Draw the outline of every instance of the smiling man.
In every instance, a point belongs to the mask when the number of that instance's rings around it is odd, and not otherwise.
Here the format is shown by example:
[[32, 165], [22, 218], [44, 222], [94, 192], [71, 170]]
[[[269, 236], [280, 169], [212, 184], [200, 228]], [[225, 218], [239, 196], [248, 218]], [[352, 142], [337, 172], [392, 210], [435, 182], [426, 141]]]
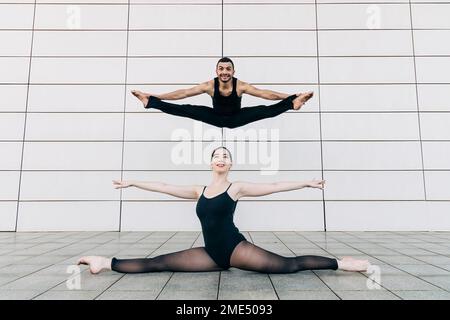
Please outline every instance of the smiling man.
[[[274, 117], [288, 110], [299, 110], [301, 106], [313, 96], [313, 92], [301, 93], [290, 95], [269, 90], [263, 90], [255, 87], [234, 77], [235, 70], [234, 65], [231, 59], [227, 57], [223, 57], [217, 62], [216, 69], [217, 77], [213, 79], [190, 88], [177, 90], [169, 93], [157, 95], [134, 90], [131, 91], [143, 104], [145, 108], [154, 108], [173, 115], [185, 117], [200, 121], [219, 127], [235, 128], [259, 120]], [[176, 100], [202, 94], [207, 93], [212, 97], [213, 107], [184, 104], [181, 105], [169, 103], [161, 100]], [[270, 100], [282, 100], [274, 105], [263, 105], [241, 108], [241, 101], [243, 93]]]

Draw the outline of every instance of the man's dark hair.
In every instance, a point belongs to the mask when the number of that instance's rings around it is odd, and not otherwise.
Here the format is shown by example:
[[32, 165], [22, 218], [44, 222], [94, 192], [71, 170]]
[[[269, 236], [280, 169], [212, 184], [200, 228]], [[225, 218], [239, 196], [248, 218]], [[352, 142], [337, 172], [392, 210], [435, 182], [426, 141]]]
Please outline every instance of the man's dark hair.
[[232, 65], [234, 70], [234, 64], [232, 60], [230, 58], [226, 57], [222, 57], [217, 63], [216, 66], [216, 70], [217, 68], [219, 63], [222, 62], [230, 62]]

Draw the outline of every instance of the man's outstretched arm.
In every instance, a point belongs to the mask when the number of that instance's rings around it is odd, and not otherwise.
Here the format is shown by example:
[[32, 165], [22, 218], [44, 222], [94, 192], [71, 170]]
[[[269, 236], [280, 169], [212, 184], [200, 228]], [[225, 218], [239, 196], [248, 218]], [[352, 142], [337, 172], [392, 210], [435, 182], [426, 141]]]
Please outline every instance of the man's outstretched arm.
[[244, 82], [242, 82], [241, 85], [244, 93], [254, 96], [269, 100], [281, 100], [286, 98], [290, 96], [289, 94], [280, 93], [275, 91], [259, 89], [254, 86]]
[[169, 93], [156, 95], [151, 94], [161, 100], [177, 100], [201, 94], [207, 92], [208, 88], [208, 82], [205, 82], [190, 88], [177, 90]]

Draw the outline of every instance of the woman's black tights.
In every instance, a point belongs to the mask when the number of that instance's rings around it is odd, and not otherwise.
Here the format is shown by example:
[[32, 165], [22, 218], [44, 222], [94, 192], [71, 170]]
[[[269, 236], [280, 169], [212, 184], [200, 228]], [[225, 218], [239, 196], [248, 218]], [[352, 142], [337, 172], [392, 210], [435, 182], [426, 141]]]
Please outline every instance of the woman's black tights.
[[[261, 248], [247, 241], [242, 241], [234, 250], [230, 260], [231, 266], [241, 269], [266, 273], [291, 273], [304, 270], [309, 270], [330, 269], [334, 270], [338, 269], [337, 259], [320, 256], [309, 255], [293, 257], [284, 257]], [[162, 255], [151, 258], [125, 259], [119, 259], [113, 258], [111, 266], [112, 270], [125, 273], [136, 273], [166, 271], [202, 272], [209, 271], [219, 271], [224, 269], [216, 264], [202, 246], [190, 249]]]

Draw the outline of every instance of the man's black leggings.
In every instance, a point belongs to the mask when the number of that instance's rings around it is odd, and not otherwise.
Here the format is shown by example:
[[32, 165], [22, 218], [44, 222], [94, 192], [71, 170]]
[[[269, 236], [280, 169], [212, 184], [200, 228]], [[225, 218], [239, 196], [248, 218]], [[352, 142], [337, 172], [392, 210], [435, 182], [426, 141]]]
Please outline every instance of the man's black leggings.
[[294, 94], [273, 105], [262, 105], [251, 107], [246, 107], [239, 109], [239, 111], [232, 115], [222, 115], [210, 107], [186, 104], [174, 104], [163, 101], [153, 96], [150, 96], [146, 108], [154, 108], [162, 111], [166, 113], [178, 116], [185, 117], [204, 122], [211, 125], [219, 127], [236, 128], [258, 120], [274, 117], [293, 108], [292, 100], [298, 97]]

